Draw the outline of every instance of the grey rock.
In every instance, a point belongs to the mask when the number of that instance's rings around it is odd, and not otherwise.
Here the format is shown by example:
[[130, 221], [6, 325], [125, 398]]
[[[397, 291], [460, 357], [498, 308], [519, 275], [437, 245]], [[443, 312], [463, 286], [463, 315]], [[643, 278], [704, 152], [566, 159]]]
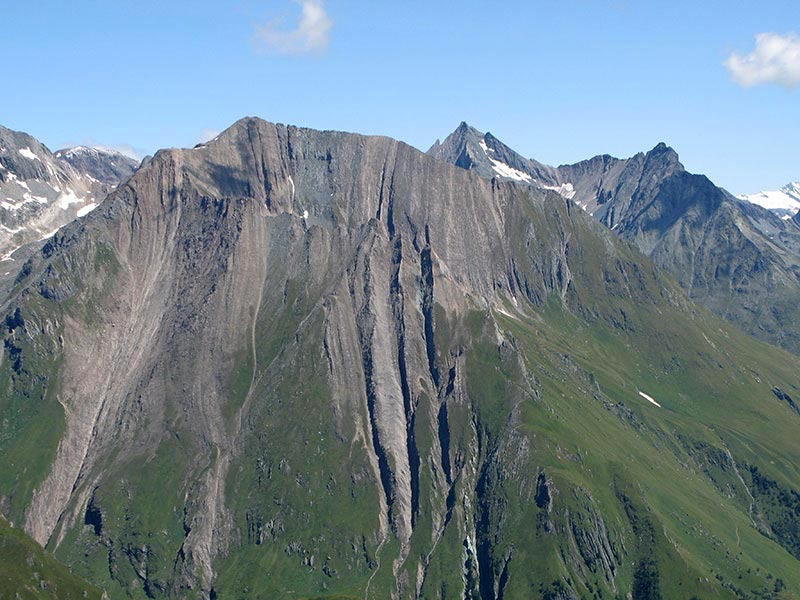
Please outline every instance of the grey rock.
[[140, 162], [119, 152], [100, 148], [79, 146], [59, 150], [55, 152], [55, 157], [72, 166], [74, 170], [99, 182], [108, 186], [115, 187], [132, 175], [139, 166]]
[[29, 243], [43, 241], [64, 225], [98, 205], [113, 188], [130, 175], [137, 166], [135, 162], [118, 154], [82, 148], [60, 151], [55, 154], [33, 137], [27, 134], [10, 130], [0, 126], [0, 279], [18, 268], [31, 252], [24, 250], [17, 254], [17, 250]]
[[734, 323], [748, 333], [796, 353], [800, 353], [800, 218], [788, 220], [764, 208], [736, 198], [701, 175], [687, 173], [673, 149], [662, 143], [647, 152], [623, 160], [604, 155], [574, 164], [552, 168], [524, 158], [506, 147], [489, 134], [483, 134], [463, 123], [441, 144], [437, 142], [429, 151], [430, 155], [487, 177], [502, 177], [503, 167], [497, 168], [497, 160], [527, 176], [526, 183], [542, 188], [556, 190], [654, 260], [656, 264], [671, 273], [692, 298]]

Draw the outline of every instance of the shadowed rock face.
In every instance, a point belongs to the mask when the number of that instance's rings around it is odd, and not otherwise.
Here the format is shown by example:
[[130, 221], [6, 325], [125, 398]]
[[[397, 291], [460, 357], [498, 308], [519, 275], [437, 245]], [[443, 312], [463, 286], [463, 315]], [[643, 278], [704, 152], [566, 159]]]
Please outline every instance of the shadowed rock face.
[[649, 152], [623, 160], [604, 155], [574, 164], [553, 168], [523, 157], [499, 142], [490, 134], [485, 135], [463, 123], [441, 144], [436, 144], [428, 151], [432, 156], [473, 171], [485, 177], [509, 177], [502, 167], [497, 168], [498, 161], [527, 176], [526, 182], [538, 187], [556, 190], [623, 238], [631, 242], [675, 277], [691, 297], [758, 338], [800, 354], [800, 231], [797, 220], [784, 220], [768, 210], [736, 199], [704, 177], [687, 173], [674, 150], [662, 143]]
[[[710, 483], [667, 486], [663, 472], [680, 477], [687, 457], [676, 443], [663, 453], [664, 438], [700, 419], [714, 432], [715, 418], [703, 412], [709, 373], [730, 389], [727, 416], [758, 411], [780, 439], [786, 407], [771, 390], [797, 387], [792, 359], [750, 361], [751, 342], [695, 306], [653, 266], [574, 205], [551, 191], [478, 177], [390, 139], [308, 130], [244, 118], [212, 142], [194, 149], [160, 151], [89, 216], [62, 229], [20, 272], [7, 302], [4, 412], [26, 397], [13, 428], [3, 430], [10, 466], [25, 451], [28, 468], [24, 482], [0, 472], [0, 506], [34, 537], [115, 597], [239, 597], [260, 589], [268, 597], [311, 597], [334, 591], [368, 598], [578, 596], [593, 588], [615, 593], [629, 589], [638, 567], [680, 573], [682, 590], [708, 591], [705, 574], [678, 555], [663, 530], [699, 552], [673, 510], [647, 500], [664, 495], [718, 536], [726, 525], [693, 511], [693, 494], [718, 494]], [[747, 561], [767, 561], [791, 583], [793, 562], [780, 545], [743, 524], [741, 535], [763, 553]], [[648, 386], [675, 421], [668, 426], [637, 395], [656, 376], [675, 382], [667, 399]], [[657, 461], [665, 471], [634, 475], [618, 465], [632, 453]], [[762, 383], [741, 384], [741, 351]], [[698, 346], [712, 358], [677, 377], [674, 365], [695, 363]], [[720, 571], [733, 574], [722, 549], [709, 554]], [[750, 443], [763, 439], [761, 431], [735, 431]], [[729, 341], [725, 354], [711, 347], [725, 336]], [[797, 486], [796, 477], [781, 475], [784, 487]], [[732, 506], [746, 523], [749, 509]], [[52, 426], [35, 428], [47, 415]]]

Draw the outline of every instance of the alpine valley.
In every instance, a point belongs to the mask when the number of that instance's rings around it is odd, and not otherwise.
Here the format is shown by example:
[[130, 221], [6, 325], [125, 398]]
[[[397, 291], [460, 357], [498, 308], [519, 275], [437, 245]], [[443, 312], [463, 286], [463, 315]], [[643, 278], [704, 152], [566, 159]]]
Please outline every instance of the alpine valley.
[[[555, 169], [525, 158], [465, 124], [427, 154], [389, 138], [296, 128], [247, 117], [195, 149], [164, 149], [138, 167], [112, 169], [108, 158], [77, 151], [52, 153], [32, 139], [2, 130], [3, 227], [30, 232], [6, 242], [5, 250], [33, 241], [2, 263], [3, 348], [0, 369], [0, 597], [440, 599], [800, 599], [800, 218], [787, 219], [739, 199], [682, 168], [674, 151], [663, 145], [623, 161], [606, 156]], [[65, 193], [97, 206], [67, 220]]]

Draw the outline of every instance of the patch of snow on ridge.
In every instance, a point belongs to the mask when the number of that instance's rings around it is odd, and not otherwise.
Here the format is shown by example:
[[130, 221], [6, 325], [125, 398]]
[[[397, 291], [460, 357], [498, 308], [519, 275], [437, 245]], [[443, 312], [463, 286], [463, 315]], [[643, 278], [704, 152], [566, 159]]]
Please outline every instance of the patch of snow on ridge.
[[85, 198], [78, 197], [73, 190], [68, 188], [66, 192], [59, 197], [58, 200], [59, 207], [65, 210], [68, 209], [69, 205], [75, 203], [83, 202]]
[[41, 196], [37, 196], [30, 193], [26, 193], [23, 198], [25, 203], [30, 202], [36, 202], [42, 204], [47, 204], [49, 200], [45, 197]]
[[532, 180], [531, 176], [508, 165], [502, 162], [489, 157], [488, 157], [492, 164], [493, 170], [500, 176], [519, 181], [523, 181], [530, 184]]
[[15, 261], [15, 260], [12, 256], [14, 252], [19, 249], [19, 247], [15, 247], [6, 254], [1, 258], [0, 257], [0, 262]]
[[484, 139], [479, 142], [479, 145], [484, 152], [491, 163], [494, 171], [500, 176], [519, 181], [523, 181], [530, 184], [532, 180], [531, 176], [504, 163], [489, 156], [489, 152], [494, 152], [494, 149], [488, 147]]
[[94, 210], [98, 206], [95, 203], [91, 203], [84, 206], [77, 211], [76, 216], [79, 218], [84, 216]]
[[38, 156], [37, 156], [31, 151], [29, 147], [26, 147], [18, 150], [19, 154], [28, 159], [33, 160], [40, 160]]
[[[558, 186], [541, 186], [545, 189], [556, 191], [560, 195], [566, 199], [572, 200], [576, 194], [576, 191], [572, 183], [565, 183]], [[585, 211], [587, 206], [583, 205], [581, 206]]]
[[639, 395], [647, 400], [654, 405], [658, 407], [662, 406], [653, 398], [647, 394], [643, 393], [644, 392], [639, 391]]
[[479, 144], [482, 149], [487, 156], [489, 152], [494, 152], [494, 149], [488, 147], [484, 140], [480, 140]]

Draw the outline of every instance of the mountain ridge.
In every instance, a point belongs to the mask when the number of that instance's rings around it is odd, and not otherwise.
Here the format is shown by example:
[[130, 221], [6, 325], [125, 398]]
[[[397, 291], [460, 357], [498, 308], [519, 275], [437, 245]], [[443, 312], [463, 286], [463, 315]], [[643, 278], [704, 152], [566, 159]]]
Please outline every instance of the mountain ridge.
[[[673, 280], [583, 211], [554, 192], [468, 173], [388, 138], [295, 128], [248, 118], [195, 150], [161, 150], [91, 214], [62, 228], [22, 267], [6, 300], [0, 409], [15, 416], [0, 434], [0, 506], [75, 571], [106, 589], [110, 597], [313, 597], [336, 594], [370, 598], [529, 597], [573, 598], [648, 588], [667, 598], [735, 598], [735, 588], [772, 595], [775, 576], [794, 594], [800, 542], [783, 520], [800, 485], [793, 434], [800, 360], [741, 334], [689, 300]], [[28, 465], [24, 481], [14, 476], [21, 464]]]
[[[88, 213], [100, 203], [108, 192], [131, 174], [139, 166], [137, 162], [118, 153], [91, 151], [88, 157], [78, 158], [82, 153], [71, 152], [67, 149], [53, 153], [31, 135], [0, 126], [0, 255], [3, 267], [10, 268], [15, 251], [29, 243], [44, 241], [59, 228], [74, 219]], [[21, 261], [27, 257], [23, 252]]]
[[[628, 159], [618, 159], [604, 155], [574, 164], [552, 168], [533, 161], [526, 167], [524, 158], [509, 149], [504, 152], [528, 178], [526, 182], [538, 187], [557, 190], [617, 234], [632, 243], [675, 277], [692, 297], [757, 337], [798, 353], [800, 349], [800, 257], [798, 221], [782, 219], [765, 208], [738, 200], [703, 176], [689, 174], [680, 162], [677, 153], [663, 142], [648, 152], [637, 154]], [[482, 133], [468, 126], [460, 126], [444, 143], [430, 150], [429, 154], [453, 164], [461, 148], [472, 147], [473, 164], [468, 167], [485, 177], [502, 176], [501, 170], [486, 168], [490, 158], [473, 149], [480, 146]], [[469, 140], [462, 133], [469, 130]]]

